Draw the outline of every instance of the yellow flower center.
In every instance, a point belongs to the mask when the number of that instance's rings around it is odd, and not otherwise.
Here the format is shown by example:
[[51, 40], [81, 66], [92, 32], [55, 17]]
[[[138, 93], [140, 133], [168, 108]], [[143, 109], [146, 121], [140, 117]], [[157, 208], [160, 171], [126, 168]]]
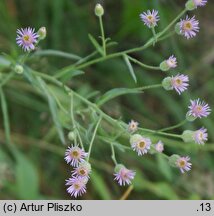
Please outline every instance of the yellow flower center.
[[202, 106], [197, 106], [196, 109], [199, 113], [202, 109]]
[[79, 184], [75, 184], [73, 185], [76, 190], [77, 190], [81, 187], [80, 186]]
[[24, 34], [23, 39], [25, 42], [30, 42], [31, 40], [30, 36], [29, 35], [25, 35]]
[[184, 160], [180, 160], [182, 161], [179, 161], [179, 165], [181, 168], [185, 167], [186, 163]]
[[78, 158], [79, 156], [79, 152], [76, 150], [75, 150], [71, 152], [71, 156], [75, 158]]
[[85, 176], [86, 173], [84, 169], [80, 169], [79, 172], [80, 175]]
[[146, 143], [143, 141], [142, 141], [138, 143], [138, 147], [142, 149], [144, 149], [146, 147]]
[[186, 31], [191, 30], [192, 30], [192, 23], [190, 21], [186, 21], [183, 26], [184, 30], [188, 30]]
[[182, 85], [182, 83], [183, 83], [181, 79], [176, 79], [175, 82], [177, 85]]
[[148, 15], [147, 17], [150, 22], [153, 22], [154, 21], [154, 17], [152, 15]]

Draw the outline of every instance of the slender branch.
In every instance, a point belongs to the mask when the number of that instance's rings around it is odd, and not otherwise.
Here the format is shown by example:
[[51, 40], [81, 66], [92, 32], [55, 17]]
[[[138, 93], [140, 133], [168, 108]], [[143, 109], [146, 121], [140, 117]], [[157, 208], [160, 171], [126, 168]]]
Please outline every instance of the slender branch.
[[103, 48], [104, 56], [106, 56], [106, 42], [105, 37], [103, 24], [102, 17], [103, 16], [99, 16], [99, 20], [101, 32], [102, 42]]
[[116, 158], [113, 144], [111, 142], [111, 149], [112, 153], [111, 157], [116, 167], [117, 163], [118, 165]]
[[160, 132], [166, 131], [170, 130], [175, 129], [182, 126], [183, 125], [188, 121], [186, 119], [181, 122], [175, 125], [161, 129], [161, 130], [158, 131]]

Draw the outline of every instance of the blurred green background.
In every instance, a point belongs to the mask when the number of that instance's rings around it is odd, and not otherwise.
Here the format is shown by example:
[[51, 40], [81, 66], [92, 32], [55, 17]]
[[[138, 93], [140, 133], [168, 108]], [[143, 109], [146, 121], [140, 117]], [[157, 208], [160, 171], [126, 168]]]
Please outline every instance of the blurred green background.
[[[46, 26], [48, 34], [46, 39], [39, 44], [40, 49], [54, 49], [76, 54], [83, 57], [87, 55], [93, 51], [93, 47], [88, 38], [88, 32], [98, 39], [100, 33], [98, 21], [94, 14], [94, 7], [97, 2], [102, 3], [105, 9], [104, 23], [106, 35], [119, 44], [109, 50], [123, 50], [140, 46], [150, 38], [151, 32], [142, 23], [139, 18], [139, 14], [143, 11], [154, 8], [159, 10], [161, 20], [158, 29], [162, 29], [184, 8], [185, 0], [108, 0], [104, 1], [82, 0], [0, 0], [0, 52], [9, 54], [14, 60], [22, 52], [15, 42], [17, 28], [30, 26], [38, 29], [42, 26]], [[31, 85], [28, 81], [20, 76], [17, 76], [3, 87], [8, 106], [11, 128], [11, 136], [13, 141], [20, 153], [20, 157], [14, 158], [6, 144], [4, 133], [2, 114], [0, 118], [0, 199], [70, 199], [64, 184], [70, 173], [70, 168], [65, 162], [63, 157], [65, 148], [60, 142], [50, 114], [47, 101]], [[210, 0], [207, 6], [192, 12], [200, 21], [200, 32], [196, 38], [188, 40], [180, 36], [174, 36], [142, 52], [134, 53], [132, 56], [150, 65], [157, 65], [172, 54], [178, 58], [179, 67], [170, 74], [182, 73], [190, 75], [190, 89], [180, 96], [173, 92], [167, 92], [163, 90], [152, 90], [140, 95], [135, 95], [122, 96], [107, 103], [102, 109], [115, 118], [121, 117], [127, 123], [131, 118], [139, 121], [142, 127], [157, 129], [176, 124], [184, 119], [190, 99], [202, 98], [209, 103], [212, 109], [214, 102], [213, 96], [214, 86], [214, 24], [213, 20], [214, 2]], [[136, 170], [137, 174], [133, 189], [127, 199], [214, 199], [214, 133], [213, 112], [208, 118], [198, 120], [172, 132], [181, 133], [185, 129], [199, 129], [203, 124], [209, 131], [209, 142], [204, 146], [180, 142], [176, 140], [162, 139], [165, 143], [166, 154], [170, 155], [174, 153], [182, 155], [189, 155], [193, 164], [192, 171], [184, 175], [180, 174], [179, 170], [171, 168], [161, 155], [138, 157], [132, 152], [125, 153], [116, 150], [117, 158], [128, 167]], [[138, 81], [137, 86], [133, 81], [123, 60], [118, 58], [94, 65], [84, 70], [85, 74], [68, 81], [69, 85], [85, 97], [89, 97], [89, 92], [99, 91], [101, 95], [112, 88], [123, 87], [133, 87], [159, 83], [166, 75], [159, 71], [147, 71], [135, 65], [135, 70]], [[87, 193], [82, 199], [120, 199], [128, 188], [120, 187], [113, 180], [113, 165], [109, 145], [97, 139], [92, 152], [92, 164], [93, 170]], [[60, 68], [72, 64], [73, 60], [55, 57], [37, 57], [29, 61], [28, 65], [38, 71], [54, 75]], [[69, 102], [61, 90], [53, 87], [53, 89], [66, 106]], [[87, 119], [81, 122], [89, 129], [91, 119]], [[75, 111], [82, 109], [83, 105], [76, 103]], [[3, 75], [9, 71], [0, 68]], [[128, 145], [128, 140], [122, 140], [123, 144]], [[70, 131], [65, 129], [65, 135]], [[114, 131], [114, 127], [108, 129]], [[87, 134], [85, 139], [87, 143]]]

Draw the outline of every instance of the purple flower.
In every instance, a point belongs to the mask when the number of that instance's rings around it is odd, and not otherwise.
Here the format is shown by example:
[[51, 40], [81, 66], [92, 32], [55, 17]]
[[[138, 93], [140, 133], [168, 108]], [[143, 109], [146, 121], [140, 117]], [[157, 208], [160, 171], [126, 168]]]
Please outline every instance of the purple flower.
[[176, 68], [177, 66], [177, 61], [176, 56], [175, 58], [173, 54], [172, 56], [168, 57], [170, 58], [166, 60], [166, 63], [169, 68]]
[[119, 185], [121, 186], [125, 186], [127, 183], [127, 185], [131, 184], [131, 180], [133, 180], [135, 176], [136, 173], [132, 170], [130, 170], [125, 167], [121, 165], [116, 165], [121, 167], [119, 169], [114, 175], [115, 176], [114, 180], [118, 181]]
[[208, 139], [207, 129], [203, 127], [202, 128], [196, 131], [195, 132], [193, 136], [194, 141], [199, 144], [202, 144], [203, 145]]
[[197, 32], [199, 32], [199, 21], [195, 19], [195, 16], [194, 16], [191, 18], [190, 19], [187, 15], [186, 18], [187, 19], [181, 19], [180, 23], [179, 21], [180, 29], [180, 33], [186, 37], [188, 39], [195, 37]]
[[180, 74], [182, 75], [177, 74], [179, 75], [176, 75], [174, 78], [172, 75], [171, 83], [172, 87], [174, 88], [179, 95], [186, 90], [189, 85], [189, 83], [188, 85], [189, 79], [187, 75]]
[[177, 159], [176, 164], [179, 169], [180, 169], [181, 173], [184, 173], [186, 171], [190, 171], [191, 169], [192, 164], [189, 162], [188, 162], [190, 159], [188, 156], [186, 157], [181, 157]]
[[146, 138], [142, 136], [141, 135], [138, 139], [131, 143], [131, 145], [132, 149], [138, 153], [138, 157], [139, 156], [146, 154], [150, 148], [151, 144], [151, 140], [148, 138]]
[[27, 28], [22, 29], [24, 28], [22, 28], [17, 30], [17, 34], [16, 41], [18, 45], [18, 46], [22, 47], [24, 51], [28, 51], [36, 49], [35, 48], [34, 44], [37, 43], [37, 39], [39, 36], [35, 31], [35, 29], [29, 27]]
[[75, 198], [79, 196], [82, 196], [85, 192], [86, 194], [86, 185], [88, 180], [86, 179], [88, 178], [78, 177], [74, 177], [72, 178], [68, 178], [70, 179], [66, 180], [66, 185], [68, 185], [67, 191], [70, 195], [75, 197]]
[[139, 123], [133, 120], [131, 120], [128, 125], [128, 132], [132, 133], [138, 130], [138, 127]]
[[82, 149], [77, 146], [71, 146], [70, 148], [69, 146], [65, 153], [65, 158], [66, 162], [71, 164], [72, 166], [77, 167], [79, 163], [84, 161], [84, 159], [87, 155], [87, 153]]
[[155, 147], [156, 151], [162, 153], [164, 150], [164, 146], [162, 142], [163, 141], [159, 141], [156, 145], [155, 143]]
[[147, 12], [144, 12], [140, 14], [140, 16], [141, 20], [145, 23], [143, 24], [146, 25], [150, 28], [151, 28], [156, 26], [158, 21], [159, 21], [159, 17], [158, 12], [157, 10], [151, 10], [153, 11], [147, 10]]
[[207, 117], [211, 112], [211, 110], [208, 104], [203, 101], [199, 101], [201, 100], [199, 99], [195, 100], [190, 100], [191, 104], [188, 108], [189, 108], [189, 110], [188, 115], [198, 118]]
[[207, 4], [207, 0], [193, 0], [193, 2], [197, 8], [199, 5], [199, 7], [204, 6]]
[[80, 165], [74, 169], [73, 173], [72, 171], [72, 176], [77, 176], [89, 178], [89, 175], [91, 171], [91, 165], [87, 162], [83, 161], [85, 162], [80, 163]]

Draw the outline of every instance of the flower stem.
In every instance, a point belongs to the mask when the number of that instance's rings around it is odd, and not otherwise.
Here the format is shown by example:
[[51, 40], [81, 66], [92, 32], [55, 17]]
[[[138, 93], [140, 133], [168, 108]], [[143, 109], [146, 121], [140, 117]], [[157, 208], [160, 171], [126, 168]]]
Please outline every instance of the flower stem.
[[183, 125], [188, 121], [186, 119], [181, 122], [175, 125], [161, 129], [161, 130], [158, 131], [160, 132], [166, 131], [170, 130], [175, 129], [182, 126]]
[[93, 133], [91, 141], [89, 145], [89, 147], [87, 161], [88, 163], [90, 156], [91, 152], [93, 143], [97, 132], [97, 130], [101, 122], [102, 118], [102, 116], [101, 116], [98, 121], [96, 125], [95, 129]]
[[102, 16], [99, 16], [99, 20], [101, 32], [102, 42], [103, 48], [104, 56], [106, 56], [106, 43], [104, 31], [103, 23]]
[[153, 46], [154, 46], [157, 41], [157, 37], [155, 29], [155, 27], [152, 27], [151, 29], [154, 37]]
[[111, 157], [116, 167], [117, 163], [118, 165], [116, 158], [113, 144], [111, 142], [111, 149], [112, 153]]

